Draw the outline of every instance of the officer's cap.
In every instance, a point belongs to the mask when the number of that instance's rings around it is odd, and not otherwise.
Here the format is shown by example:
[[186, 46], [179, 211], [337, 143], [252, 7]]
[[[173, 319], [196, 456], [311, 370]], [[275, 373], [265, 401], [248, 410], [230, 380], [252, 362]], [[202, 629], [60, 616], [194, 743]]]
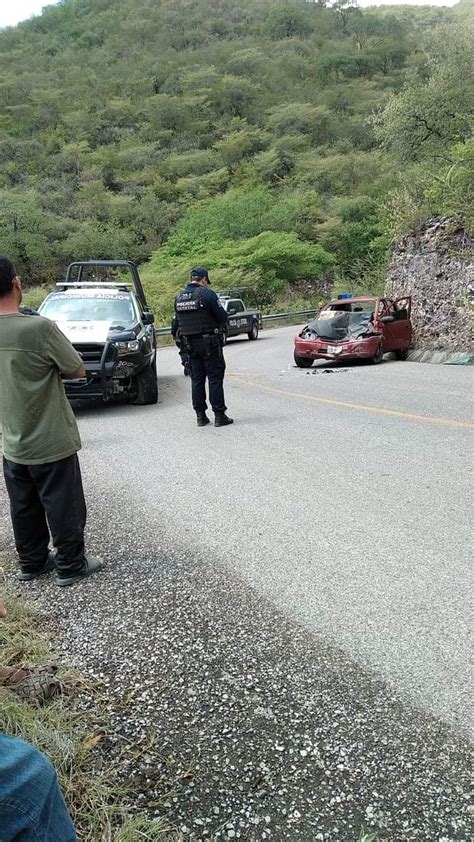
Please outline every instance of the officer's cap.
[[209, 277], [207, 268], [200, 266], [194, 267], [191, 271], [191, 281], [196, 280], [201, 280], [205, 278], [209, 284], [211, 283]]

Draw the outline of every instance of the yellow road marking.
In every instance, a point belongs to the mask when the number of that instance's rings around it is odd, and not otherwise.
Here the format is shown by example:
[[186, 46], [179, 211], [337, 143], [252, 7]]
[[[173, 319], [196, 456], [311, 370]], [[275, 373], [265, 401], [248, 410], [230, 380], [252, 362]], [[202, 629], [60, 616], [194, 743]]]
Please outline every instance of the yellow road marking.
[[437, 425], [466, 429], [474, 429], [474, 423], [459, 421], [452, 419], [421, 415], [414, 414], [402, 411], [376, 407], [369, 405], [348, 402], [279, 389], [274, 387], [270, 387], [239, 375], [230, 372], [228, 376], [243, 384], [261, 389], [274, 394], [303, 399], [327, 405], [338, 406], [348, 409], [401, 418], [414, 421], [420, 421]]

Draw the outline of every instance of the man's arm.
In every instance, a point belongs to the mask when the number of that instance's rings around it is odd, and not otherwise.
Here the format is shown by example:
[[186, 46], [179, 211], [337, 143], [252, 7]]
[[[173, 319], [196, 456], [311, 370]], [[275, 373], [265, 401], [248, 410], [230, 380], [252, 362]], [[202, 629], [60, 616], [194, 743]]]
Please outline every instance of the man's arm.
[[173, 316], [171, 324], [171, 333], [174, 338], [176, 338], [176, 336], [178, 329], [179, 325], [178, 320], [176, 313]]
[[228, 318], [227, 312], [224, 309], [220, 303], [217, 294], [212, 290], [206, 288], [204, 296], [206, 303], [219, 324], [224, 324], [227, 322]]
[[67, 379], [85, 379], [86, 377], [85, 367], [82, 364], [81, 367], [73, 374], [68, 376], [67, 375], [63, 375], [61, 376]]
[[53, 364], [57, 367], [62, 377], [69, 379], [78, 379], [86, 376], [82, 358], [69, 341], [59, 329], [56, 324], [52, 323], [48, 341], [48, 356]]

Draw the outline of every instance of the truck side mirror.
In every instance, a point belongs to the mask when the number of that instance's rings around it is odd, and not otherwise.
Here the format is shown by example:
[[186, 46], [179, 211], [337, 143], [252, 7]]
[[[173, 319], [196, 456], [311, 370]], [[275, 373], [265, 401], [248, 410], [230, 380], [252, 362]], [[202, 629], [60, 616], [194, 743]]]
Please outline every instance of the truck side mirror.
[[152, 312], [150, 311], [144, 311], [143, 314], [143, 323], [146, 325], [150, 325], [154, 323], [154, 316]]
[[386, 315], [381, 318], [381, 322], [385, 324], [395, 322], [396, 318], [392, 315]]

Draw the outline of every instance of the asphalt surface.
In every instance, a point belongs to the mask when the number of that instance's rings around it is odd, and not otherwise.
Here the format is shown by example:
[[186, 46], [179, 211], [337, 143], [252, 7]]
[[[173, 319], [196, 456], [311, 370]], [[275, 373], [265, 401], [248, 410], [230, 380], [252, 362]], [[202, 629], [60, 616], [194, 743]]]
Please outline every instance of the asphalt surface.
[[[58, 644], [74, 661], [100, 675], [115, 696], [128, 702], [111, 709], [111, 723], [132, 741], [153, 732], [156, 750], [127, 771], [141, 796], [136, 803], [169, 816], [186, 838], [354, 840], [363, 824], [376, 830], [387, 840], [466, 840], [472, 838], [467, 809], [470, 708], [470, 565], [472, 545], [468, 507], [472, 485], [472, 369], [387, 361], [379, 366], [317, 367], [306, 372], [292, 366], [292, 327], [265, 333], [257, 343], [234, 339], [227, 347], [227, 403], [237, 423], [227, 428], [196, 428], [186, 380], [173, 347], [159, 351], [159, 407], [77, 406], [84, 447], [81, 458], [88, 498], [90, 550], [108, 561], [107, 571], [73, 589], [59, 592], [51, 578], [28, 587], [59, 623]], [[0, 551], [10, 553], [11, 538], [2, 487]]]

